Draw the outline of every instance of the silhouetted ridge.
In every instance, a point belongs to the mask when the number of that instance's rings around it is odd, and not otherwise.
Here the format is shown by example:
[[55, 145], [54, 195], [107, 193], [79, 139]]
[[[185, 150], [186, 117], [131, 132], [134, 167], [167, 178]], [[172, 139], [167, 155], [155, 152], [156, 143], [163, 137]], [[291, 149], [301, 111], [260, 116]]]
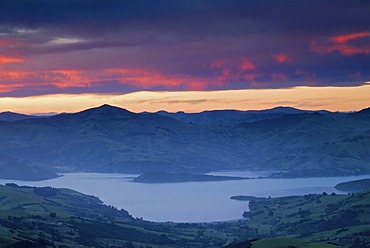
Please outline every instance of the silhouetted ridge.
[[370, 117], [370, 107], [363, 109], [356, 113], [358, 114], [365, 115], [369, 115]]
[[15, 121], [34, 118], [40, 118], [37, 116], [28, 115], [16, 113], [8, 111], [7, 111], [5, 112], [0, 113], [0, 121]]
[[91, 108], [74, 114], [71, 114], [76, 117], [77, 116], [81, 118], [116, 118], [125, 117], [125, 118], [134, 116], [138, 114], [136, 114], [125, 109], [113, 106], [106, 104], [103, 105], [95, 108]]
[[86, 112], [90, 113], [109, 114], [120, 114], [133, 115], [134, 113], [127, 110], [119, 107], [113, 106], [106, 104], [100, 106], [99, 107], [88, 109], [84, 111], [80, 112], [81, 113]]
[[249, 110], [245, 111], [235, 110], [215, 110], [205, 111], [198, 113], [188, 113], [180, 112], [172, 113], [164, 111], [158, 111], [157, 114], [159, 115], [171, 117], [178, 120], [189, 123], [213, 125], [230, 125], [248, 122], [250, 123], [256, 121], [270, 119], [274, 119], [286, 115], [295, 115], [307, 113], [330, 113], [326, 111], [318, 111], [302, 110], [290, 107], [284, 107], [280, 106], [271, 109], [261, 110]]
[[276, 107], [269, 109], [258, 111], [261, 113], [276, 113], [293, 114], [299, 114], [307, 112], [313, 112], [311, 111], [307, 111], [298, 109], [291, 107], [280, 106]]

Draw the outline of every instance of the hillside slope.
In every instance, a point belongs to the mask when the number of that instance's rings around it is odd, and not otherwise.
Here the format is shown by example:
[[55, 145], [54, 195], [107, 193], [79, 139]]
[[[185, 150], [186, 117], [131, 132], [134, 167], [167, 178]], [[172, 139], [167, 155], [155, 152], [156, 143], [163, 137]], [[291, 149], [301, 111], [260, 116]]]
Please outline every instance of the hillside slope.
[[[303, 196], [293, 196], [274, 198], [259, 198], [251, 199], [249, 203], [250, 212], [246, 212], [242, 215], [249, 219], [247, 225], [258, 230], [258, 234], [264, 237], [294, 237], [313, 241], [328, 242], [343, 247], [368, 247], [370, 244], [370, 191], [348, 195], [324, 194], [311, 194]], [[240, 196], [233, 199], [242, 199]]]
[[124, 209], [119, 210], [111, 206], [104, 205], [98, 198], [67, 189], [59, 189], [48, 187], [41, 188], [21, 186], [14, 184], [9, 184], [5, 186], [0, 185], [0, 246], [10, 248], [23, 247], [94, 247], [98, 248], [113, 247], [151, 247], [155, 248], [164, 247], [222, 247], [225, 241], [224, 234], [213, 228], [211, 234], [197, 235], [197, 230], [205, 230], [201, 225], [179, 225], [172, 223], [154, 223], [132, 218]]
[[328, 176], [370, 173], [370, 154], [368, 150], [370, 146], [370, 116], [367, 110], [348, 114], [342, 113], [318, 112], [279, 108], [271, 110], [250, 112], [230, 111], [202, 112], [196, 115], [208, 121], [194, 123], [187, 117], [183, 120], [162, 114], [148, 113], [133, 113], [124, 109], [105, 105], [73, 114], [64, 114], [48, 117], [7, 122], [0, 122], [0, 146], [0, 165], [17, 162], [31, 164], [59, 172], [83, 171], [106, 172], [126, 172], [143, 173], [153, 169], [170, 172], [206, 172], [218, 170], [266, 169], [281, 170], [285, 172], [273, 175], [279, 177], [312, 176]]

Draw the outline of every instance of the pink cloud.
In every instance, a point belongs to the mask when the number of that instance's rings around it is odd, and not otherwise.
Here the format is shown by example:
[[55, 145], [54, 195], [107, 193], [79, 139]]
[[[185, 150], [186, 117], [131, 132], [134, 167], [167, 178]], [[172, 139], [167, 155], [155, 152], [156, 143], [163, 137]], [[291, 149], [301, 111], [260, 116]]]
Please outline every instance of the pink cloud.
[[209, 82], [208, 80], [203, 79], [185, 75], [174, 75], [162, 73], [145, 69], [137, 68], [116, 68], [114, 69], [108, 69], [104, 70], [104, 78], [109, 78], [113, 80], [118, 80], [122, 84], [126, 84], [131, 85], [136, 87], [151, 88], [155, 87], [174, 88], [180, 88], [196, 90], [205, 89]]
[[240, 64], [239, 63], [240, 68], [244, 71], [247, 71], [255, 69], [255, 65], [250, 62], [249, 60], [245, 59], [241, 59]]
[[8, 84], [3, 85], [5, 84], [0, 84], [0, 93], [4, 93], [13, 91], [19, 88], [21, 88], [24, 86], [21, 84], [14, 84], [6, 85]]
[[[78, 87], [83, 87], [88, 86], [91, 79], [85, 78], [82, 74], [82, 72], [75, 71], [30, 71], [26, 72], [18, 71], [8, 71], [0, 73], [0, 87], [8, 88], [9, 91], [25, 87], [41, 87], [47, 85], [53, 85], [59, 88]], [[15, 87], [7, 87], [10, 85]]]
[[335, 43], [347, 43], [349, 41], [361, 38], [370, 37], [370, 32], [358, 32], [360, 33], [355, 33], [343, 35], [336, 36], [331, 38], [331, 40]]
[[0, 64], [14, 63], [18, 63], [23, 62], [23, 59], [19, 57], [14, 57], [2, 55], [0, 53]]
[[55, 71], [50, 71], [49, 73], [45, 74], [45, 76], [44, 80], [46, 81], [50, 81], [51, 84], [58, 87], [59, 88], [82, 87], [86, 87], [90, 86], [93, 80], [94, 79], [85, 72], [80, 70], [59, 70]]
[[95, 84], [99, 84], [113, 81], [123, 85], [128, 85], [143, 89], [150, 89], [158, 87], [168, 89], [205, 90], [214, 80], [199, 78], [186, 75], [172, 75], [140, 68], [113, 68], [94, 71], [84, 70], [61, 70], [39, 71], [29, 71], [25, 72], [21, 71], [12, 71], [0, 72], [0, 92], [7, 92], [25, 87], [31, 87], [40, 88], [51, 85], [61, 89], [74, 88], [82, 88], [91, 86]]
[[291, 57], [284, 53], [280, 53], [280, 54], [274, 56], [275, 61], [281, 64], [285, 63], [289, 63], [293, 61], [292, 60]]
[[355, 33], [343, 35], [332, 37], [320, 43], [316, 42], [311, 45], [311, 50], [318, 53], [329, 53], [337, 51], [344, 55], [348, 56], [361, 54], [366, 55], [370, 54], [370, 47], [367, 43], [362, 45], [358, 45], [349, 44], [350, 41], [357, 40], [370, 37], [370, 32], [358, 32], [360, 33]]
[[218, 60], [214, 61], [210, 64], [210, 68], [215, 70], [218, 74], [216, 77], [215, 83], [218, 85], [224, 85], [231, 82], [240, 82], [249, 81], [250, 84], [258, 75], [254, 72], [256, 68], [256, 65], [252, 63], [249, 59], [245, 58], [240, 58], [238, 59]]

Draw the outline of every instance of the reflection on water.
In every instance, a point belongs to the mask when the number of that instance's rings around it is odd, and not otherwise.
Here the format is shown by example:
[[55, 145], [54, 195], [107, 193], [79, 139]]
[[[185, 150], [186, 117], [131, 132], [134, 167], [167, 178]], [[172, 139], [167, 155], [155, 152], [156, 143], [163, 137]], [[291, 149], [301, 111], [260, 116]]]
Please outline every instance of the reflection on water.
[[[127, 210], [135, 217], [141, 217], [147, 220], [156, 221], [195, 222], [206, 222], [232, 220], [241, 218], [243, 211], [248, 209], [248, 203], [228, 199], [234, 195], [275, 196], [302, 195], [310, 193], [335, 192], [334, 186], [340, 182], [365, 178], [370, 176], [337, 177], [319, 178], [277, 179], [256, 179], [214, 182], [201, 182], [154, 184], [147, 184], [133, 183], [131, 179], [137, 175], [119, 174], [81, 173], [70, 173], [58, 178], [37, 182], [0, 180], [0, 184], [14, 182], [20, 185], [41, 186], [50, 186], [60, 188], [70, 188], [86, 194], [98, 196], [106, 204]], [[244, 172], [218, 172], [217, 175], [256, 177], [266, 175], [266, 173]]]

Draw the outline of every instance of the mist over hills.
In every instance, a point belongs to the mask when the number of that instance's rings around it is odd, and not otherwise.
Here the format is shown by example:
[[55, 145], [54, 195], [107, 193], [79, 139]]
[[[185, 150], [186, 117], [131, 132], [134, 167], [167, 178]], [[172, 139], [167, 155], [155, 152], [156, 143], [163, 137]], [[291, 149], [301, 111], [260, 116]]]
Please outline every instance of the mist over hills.
[[200, 113], [170, 113], [162, 111], [155, 113], [133, 113], [124, 109], [107, 105], [75, 113], [36, 118], [24, 116], [20, 118], [0, 118], [0, 165], [19, 163], [56, 172], [88, 171], [93, 172], [125, 172], [142, 173], [154, 170], [160, 170], [170, 172], [206, 172], [218, 170], [232, 170], [247, 169], [258, 170], [269, 169], [285, 171], [273, 176], [282, 177], [311, 176], [328, 176], [370, 173], [370, 108], [351, 113], [334, 113], [326, 111], [307, 111], [282, 107], [260, 111], [242, 111], [230, 110], [208, 111]]

